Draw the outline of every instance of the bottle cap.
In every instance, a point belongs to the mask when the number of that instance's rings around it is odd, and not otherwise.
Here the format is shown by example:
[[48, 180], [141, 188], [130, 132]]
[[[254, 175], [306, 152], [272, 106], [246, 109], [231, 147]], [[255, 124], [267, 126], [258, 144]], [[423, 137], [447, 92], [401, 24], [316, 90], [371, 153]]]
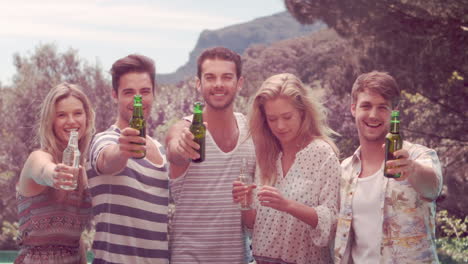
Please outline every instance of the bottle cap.
[[392, 110], [391, 115], [392, 119], [394, 117], [399, 117], [399, 110]]
[[201, 102], [195, 102], [194, 105], [194, 113], [202, 113], [202, 108], [203, 110], [204, 104]]
[[139, 94], [135, 95], [134, 96], [134, 103], [140, 103], [141, 105], [142, 100], [142, 96]]

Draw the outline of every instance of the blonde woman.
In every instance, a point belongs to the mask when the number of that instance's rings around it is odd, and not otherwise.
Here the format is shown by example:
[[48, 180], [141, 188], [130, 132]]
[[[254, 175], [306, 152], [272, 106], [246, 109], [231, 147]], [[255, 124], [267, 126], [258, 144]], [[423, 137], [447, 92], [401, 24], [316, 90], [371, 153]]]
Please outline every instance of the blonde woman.
[[299, 264], [318, 263], [332, 263], [329, 245], [330, 239], [334, 237], [339, 198], [340, 165], [337, 156], [337, 149], [330, 137], [333, 132], [327, 125], [322, 107], [297, 77], [292, 74], [285, 73], [272, 76], [266, 80], [256, 94], [249, 115], [250, 133], [253, 139], [257, 155], [256, 195], [252, 195], [253, 191], [238, 181], [233, 182], [233, 197], [235, 202], [239, 202], [248, 197], [249, 201], [254, 203], [253, 209], [242, 212], [244, 225], [253, 229], [252, 241], [253, 253], [256, 262], [260, 264], [271, 263], [295, 263]]
[[[41, 109], [39, 123], [39, 133], [40, 149], [32, 152], [26, 161], [17, 184], [17, 196], [20, 231], [19, 241], [20, 251], [15, 263], [86, 263], [85, 250], [80, 245], [81, 234], [88, 223], [91, 215], [91, 202], [87, 188], [87, 180], [84, 169], [86, 153], [94, 131], [94, 121], [95, 115], [88, 99], [78, 86], [66, 83], [62, 83], [50, 90], [43, 103]], [[71, 129], [78, 130], [79, 148], [81, 153], [80, 168], [75, 168], [61, 164], [62, 154], [67, 145]], [[74, 173], [78, 175], [78, 186], [76, 190], [70, 191], [61, 190], [59, 186], [68, 184]]]

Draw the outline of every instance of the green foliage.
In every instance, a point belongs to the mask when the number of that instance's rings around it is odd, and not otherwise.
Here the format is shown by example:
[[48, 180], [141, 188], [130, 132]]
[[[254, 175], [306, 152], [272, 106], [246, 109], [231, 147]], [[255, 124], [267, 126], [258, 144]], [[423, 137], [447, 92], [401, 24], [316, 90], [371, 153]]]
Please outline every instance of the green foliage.
[[441, 255], [441, 258], [449, 258], [459, 263], [468, 263], [468, 216], [465, 216], [464, 219], [457, 218], [448, 214], [447, 210], [442, 210], [437, 213], [437, 223], [439, 234], [439, 238], [436, 239], [436, 243], [438, 247], [438, 254]]
[[[466, 153], [468, 145], [468, 135], [466, 131], [466, 120], [468, 120], [468, 107], [466, 103], [468, 96], [468, 7], [467, 1], [453, 0], [442, 1], [436, 0], [381, 0], [377, 1], [357, 0], [344, 1], [340, 0], [285, 0], [286, 7], [295, 18], [302, 23], [307, 24], [323, 21], [334, 30], [344, 39], [345, 47], [326, 52], [331, 57], [335, 58], [334, 65], [351, 65], [335, 72], [329, 76], [340, 81], [334, 83], [330, 82], [331, 94], [342, 95], [350, 92], [352, 83], [360, 73], [377, 70], [389, 72], [397, 81], [404, 92], [404, 99], [400, 106], [403, 110], [402, 127], [405, 139], [434, 148], [440, 157], [444, 178], [444, 193], [438, 201], [439, 205], [458, 215], [465, 215], [468, 210], [468, 200], [465, 189], [468, 184]], [[311, 59], [307, 59], [295, 69], [311, 69]], [[331, 106], [330, 111], [334, 113], [346, 113], [337, 111], [336, 106]], [[313, 59], [325, 56], [319, 53], [308, 57]], [[352, 135], [339, 130], [347, 128], [343, 127], [337, 129], [343, 136]], [[310, 79], [302, 79], [310, 83]], [[323, 77], [317, 80], [324, 81]]]
[[453, 127], [464, 127], [463, 122], [451, 123], [450, 113], [445, 112], [442, 106], [433, 104], [427, 97], [419, 93], [413, 94], [404, 90], [402, 94], [403, 99], [401, 103], [402, 115], [402, 132], [405, 139], [410, 141], [428, 146], [434, 148], [437, 152], [442, 165], [442, 175], [444, 175], [444, 187], [442, 195], [438, 201], [438, 205], [448, 210], [454, 214], [461, 216], [468, 212], [468, 197], [465, 190], [468, 183], [468, 175], [465, 173], [468, 168], [468, 164], [466, 161], [466, 150], [468, 147], [468, 142], [464, 142], [462, 138], [466, 135], [455, 135], [451, 134]]
[[[467, 120], [466, 106], [468, 61], [467, 37], [466, 6], [460, 6], [456, 1], [388, 0], [377, 1], [357, 0], [348, 1], [332, 0], [286, 0], [288, 9], [301, 22], [310, 23], [321, 19], [333, 28], [308, 35], [276, 42], [257, 44], [233, 49], [243, 52], [243, 70], [245, 82], [235, 102], [235, 110], [247, 114], [249, 101], [264, 80], [273, 74], [288, 72], [295, 74], [313, 89], [321, 89], [324, 93], [324, 102], [329, 111], [329, 125], [340, 134], [336, 139], [342, 158], [351, 155], [358, 145], [357, 132], [349, 109], [351, 101], [350, 92], [352, 84], [359, 73], [375, 69], [388, 71], [395, 76], [403, 90], [404, 99], [400, 105], [403, 110], [402, 127], [406, 139], [435, 148], [443, 164], [445, 199], [438, 204], [461, 218], [468, 212], [468, 202], [465, 187], [468, 183], [466, 153], [468, 143], [465, 124], [463, 120]], [[75, 49], [60, 53], [54, 45], [39, 45], [33, 53], [26, 56], [15, 55], [16, 74], [10, 87], [0, 86], [0, 119], [4, 121], [0, 134], [2, 141], [0, 145], [0, 188], [7, 191], [1, 194], [2, 221], [12, 222], [17, 218], [14, 191], [14, 183], [28, 154], [38, 146], [35, 137], [35, 125], [40, 104], [50, 88], [62, 81], [80, 84], [92, 101], [97, 113], [96, 128], [98, 133], [113, 123], [116, 111], [111, 95], [110, 81], [99, 65], [91, 65], [79, 58]], [[210, 42], [216, 40], [234, 42], [232, 36], [246, 33], [236, 27], [230, 27], [221, 32], [204, 32], [213, 39], [201, 38], [183, 71], [184, 79], [177, 79], [178, 83], [160, 86], [148, 123], [149, 134], [162, 142], [170, 125], [184, 116], [191, 115], [193, 102], [201, 99], [195, 87], [195, 59], [203, 48], [212, 45], [221, 45], [226, 42]], [[461, 250], [466, 250], [466, 216], [464, 222], [464, 233], [459, 237], [450, 228], [454, 225], [460, 231], [462, 223], [439, 214], [439, 224], [448, 228], [439, 230], [438, 244], [441, 248], [441, 254], [459, 260]], [[275, 24], [261, 25], [275, 33], [281, 26], [284, 33], [291, 29], [287, 23], [276, 17]], [[244, 24], [250, 33], [246, 35], [249, 41], [259, 37], [269, 39], [268, 33], [255, 33], [259, 28]], [[13, 247], [13, 236], [8, 240], [0, 248]], [[92, 236], [91, 232], [83, 234], [89, 246]], [[9, 224], [8, 234], [12, 234], [14, 225]]]
[[94, 241], [95, 232], [95, 228], [93, 225], [93, 227], [85, 229], [82, 234], [81, 237], [82, 242], [84, 247], [87, 251], [90, 251], [92, 247], [93, 239]]
[[15, 222], [3, 221], [0, 239], [0, 249], [5, 250], [11, 250], [16, 249], [16, 241], [18, 237], [19, 233], [19, 226], [18, 222]]
[[[110, 96], [110, 81], [103, 77], [103, 72], [99, 65], [90, 65], [79, 58], [76, 51], [72, 49], [60, 53], [54, 45], [47, 44], [37, 46], [33, 53], [23, 56], [14, 54], [14, 62], [16, 69], [16, 73], [13, 77], [12, 86], [0, 88], [2, 102], [0, 109], [0, 120], [4, 121], [0, 133], [2, 140], [0, 147], [0, 170], [1, 174], [0, 183], [0, 188], [7, 191], [0, 193], [1, 200], [0, 205], [1, 212], [0, 221], [14, 222], [17, 218], [15, 194], [15, 185], [27, 156], [35, 149], [39, 148], [36, 133], [39, 109], [43, 100], [50, 89], [61, 82], [67, 81], [81, 86], [90, 99], [97, 112], [96, 127], [98, 131], [108, 127], [112, 122], [114, 114], [114, 106]], [[9, 179], [4, 180], [7, 174]]]
[[[314, 23], [318, 18], [334, 29], [351, 43], [362, 71], [381, 70], [388, 71], [395, 77], [402, 88], [413, 94], [419, 93], [446, 114], [444, 119], [433, 120], [441, 127], [445, 125], [444, 136], [460, 141], [467, 142], [466, 128], [459, 121], [468, 119], [468, 112], [465, 102], [468, 92], [466, 81], [468, 70], [468, 7], [465, 1], [450, 0], [446, 1], [432, 0], [427, 1], [413, 0], [385, 0], [377, 1], [355, 0], [350, 1], [332, 0], [285, 0], [286, 6], [293, 16], [303, 23]], [[334, 90], [342, 88], [333, 86]], [[453, 124], [445, 127], [446, 123]]]

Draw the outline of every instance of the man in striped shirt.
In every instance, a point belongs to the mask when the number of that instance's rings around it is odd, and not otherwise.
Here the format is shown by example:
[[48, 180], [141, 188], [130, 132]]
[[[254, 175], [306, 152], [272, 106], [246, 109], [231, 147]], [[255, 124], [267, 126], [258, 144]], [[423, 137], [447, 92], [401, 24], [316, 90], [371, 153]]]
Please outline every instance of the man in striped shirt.
[[248, 158], [250, 166], [248, 171], [253, 174], [255, 166], [255, 156], [254, 147], [251, 139], [247, 139], [247, 124], [244, 114], [233, 112], [233, 103], [237, 93], [241, 89], [243, 81], [241, 74], [241, 58], [237, 53], [222, 47], [216, 47], [204, 51], [198, 59], [198, 70], [197, 89], [202, 95], [206, 103], [203, 118], [208, 124], [205, 142], [205, 160], [200, 163], [192, 163], [188, 159], [196, 159], [200, 156], [193, 150], [199, 147], [193, 140], [193, 136], [189, 130], [191, 119], [187, 117], [170, 128], [166, 140], [168, 144], [168, 155], [170, 163], [170, 189], [175, 205], [175, 213], [173, 217], [170, 235], [171, 263], [175, 264], [184, 263], [245, 263], [247, 251], [244, 244], [240, 210], [232, 199], [232, 182], [238, 178], [242, 158]]
[[[106, 263], [149, 263], [169, 263], [169, 257], [167, 233], [168, 195], [168, 180], [165, 156], [161, 144], [148, 136], [144, 138], [139, 136], [139, 131], [129, 127], [129, 122], [132, 116], [134, 95], [141, 95], [143, 107], [144, 116], [148, 118], [154, 98], [155, 80], [155, 66], [151, 59], [141, 55], [130, 55], [115, 62], [111, 68], [113, 90], [111, 95], [117, 104], [118, 110], [117, 121], [109, 129], [96, 135], [91, 143], [88, 176], [93, 206], [94, 220], [96, 224], [96, 232], [92, 248], [95, 257], [93, 263], [97, 264]], [[146, 150], [146, 156], [142, 159], [143, 154], [137, 150]]]

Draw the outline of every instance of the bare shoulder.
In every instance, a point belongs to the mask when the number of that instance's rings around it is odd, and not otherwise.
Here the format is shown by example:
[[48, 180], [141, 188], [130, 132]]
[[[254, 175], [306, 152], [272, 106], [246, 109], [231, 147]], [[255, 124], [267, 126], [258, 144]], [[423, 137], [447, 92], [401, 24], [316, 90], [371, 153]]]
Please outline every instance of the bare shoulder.
[[34, 173], [36, 172], [35, 168], [38, 168], [49, 162], [53, 162], [53, 158], [52, 155], [42, 150], [36, 150], [32, 152], [31, 152], [26, 161], [23, 167], [21, 175], [25, 174], [23, 173], [29, 174]]
[[35, 195], [43, 191], [47, 186], [36, 183], [34, 179], [40, 175], [45, 165], [54, 161], [52, 155], [42, 150], [36, 150], [31, 152], [26, 161], [20, 174], [18, 185], [17, 185], [19, 193], [25, 196], [30, 196]]
[[36, 150], [32, 152], [31, 152], [26, 162], [30, 162], [34, 163], [42, 161], [52, 161], [52, 159], [53, 159], [51, 154], [42, 150]]

